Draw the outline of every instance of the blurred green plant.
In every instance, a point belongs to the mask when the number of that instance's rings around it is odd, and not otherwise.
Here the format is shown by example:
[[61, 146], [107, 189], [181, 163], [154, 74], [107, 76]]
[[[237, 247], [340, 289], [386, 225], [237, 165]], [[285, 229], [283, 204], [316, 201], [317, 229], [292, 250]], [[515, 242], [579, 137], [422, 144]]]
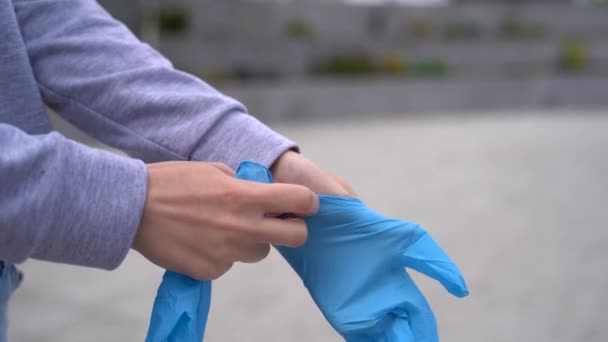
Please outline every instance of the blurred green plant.
[[189, 18], [188, 13], [185, 9], [177, 7], [169, 7], [167, 8], [161, 8], [156, 15], [156, 17], [159, 27], [160, 32], [165, 33], [182, 33], [186, 31], [188, 27], [189, 23]]
[[416, 61], [409, 65], [407, 70], [407, 74], [412, 76], [425, 77], [439, 77], [446, 76], [448, 72], [448, 65], [444, 61], [437, 59], [424, 59], [422, 60]]
[[351, 55], [338, 55], [331, 57], [326, 61], [318, 64], [313, 67], [313, 72], [318, 73], [324, 73], [332, 75], [352, 76], [361, 75], [370, 75], [376, 73], [377, 70], [372, 59], [365, 54], [353, 54]]
[[452, 40], [463, 39], [477, 39], [481, 38], [482, 34], [481, 29], [478, 23], [471, 21], [457, 21], [445, 24], [444, 29], [444, 38]]
[[310, 25], [307, 22], [300, 18], [291, 18], [286, 24], [286, 32], [289, 37], [294, 39], [301, 40], [307, 40], [312, 39], [314, 35], [314, 31]]
[[543, 27], [539, 24], [531, 23], [527, 23], [521, 20], [518, 16], [514, 14], [510, 14], [504, 18], [499, 26], [499, 36], [506, 38], [540, 38], [544, 35], [544, 31]]
[[585, 68], [589, 63], [590, 57], [590, 53], [588, 48], [583, 42], [576, 40], [572, 39], [568, 39], [563, 42], [562, 43], [558, 64], [559, 69], [563, 71], [572, 72], [579, 71]]
[[313, 66], [312, 72], [318, 74], [325, 74], [335, 76], [367, 76], [384, 74], [385, 75], [400, 75], [418, 77], [441, 77], [447, 75], [448, 71], [448, 66], [443, 60], [437, 59], [422, 59], [409, 63], [407, 60], [396, 53], [390, 53], [378, 63], [375, 63], [370, 57], [364, 54], [342, 55], [332, 57], [325, 61], [317, 64]]

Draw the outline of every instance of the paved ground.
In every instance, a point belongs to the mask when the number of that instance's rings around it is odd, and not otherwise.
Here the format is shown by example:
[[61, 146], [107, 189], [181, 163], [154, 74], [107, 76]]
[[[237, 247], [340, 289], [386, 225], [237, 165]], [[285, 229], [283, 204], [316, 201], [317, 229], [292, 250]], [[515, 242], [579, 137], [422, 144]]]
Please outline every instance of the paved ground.
[[[466, 115], [436, 115], [426, 119], [372, 118], [347, 123], [299, 124], [295, 127], [280, 126], [276, 128], [300, 142], [308, 156], [349, 180], [368, 204], [387, 214], [422, 222], [458, 263], [468, 280], [471, 296], [464, 300], [452, 299], [436, 284], [419, 276], [420, 284], [436, 311], [443, 341], [485, 342], [489, 341], [586, 342], [608, 341], [608, 116], [599, 112], [578, 111], [495, 113], [486, 116]], [[12, 307], [11, 341], [135, 341], [143, 339], [152, 302], [162, 272], [133, 253], [117, 272], [108, 272], [34, 262], [25, 264], [26, 281], [17, 294]], [[237, 267], [215, 284], [213, 311], [209, 323], [207, 341], [340, 341], [315, 308], [297, 279], [275, 253], [262, 264]]]

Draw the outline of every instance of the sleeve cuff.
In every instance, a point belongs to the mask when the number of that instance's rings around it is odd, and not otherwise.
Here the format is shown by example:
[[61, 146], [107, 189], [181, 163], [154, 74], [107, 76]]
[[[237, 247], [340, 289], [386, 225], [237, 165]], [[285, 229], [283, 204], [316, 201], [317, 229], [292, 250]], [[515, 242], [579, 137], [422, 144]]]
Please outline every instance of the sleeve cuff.
[[49, 201], [52, 231], [42, 235], [43, 241], [38, 240], [32, 256], [44, 260], [101, 268], [110, 270], [118, 267], [127, 255], [139, 225], [147, 194], [147, 170], [143, 162], [104, 151], [87, 147], [62, 138], [65, 147], [57, 158], [61, 166], [54, 172], [62, 172], [53, 188], [54, 196], [60, 196], [59, 200]]

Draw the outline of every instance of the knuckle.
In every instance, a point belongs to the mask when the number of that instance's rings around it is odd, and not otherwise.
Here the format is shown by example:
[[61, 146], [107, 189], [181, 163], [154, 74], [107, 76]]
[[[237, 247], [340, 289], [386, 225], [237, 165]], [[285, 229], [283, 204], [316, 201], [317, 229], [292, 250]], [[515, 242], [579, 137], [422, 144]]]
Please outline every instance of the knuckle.
[[212, 273], [216, 272], [220, 265], [226, 264], [234, 261], [234, 254], [231, 239], [228, 233], [224, 235], [215, 239], [213, 244], [209, 245], [205, 252], [205, 258], [209, 264], [206, 268]]
[[262, 259], [266, 258], [270, 253], [271, 249], [270, 245], [268, 244], [263, 244], [262, 247], [263, 245], [261, 256], [262, 254]]
[[193, 278], [199, 280], [209, 280], [211, 275], [211, 273], [209, 267], [195, 267], [189, 271], [188, 274]]
[[227, 264], [226, 264], [222, 266], [221, 271], [220, 269], [221, 273], [220, 276], [228, 272], [232, 267], [233, 263], [232, 262]]
[[217, 166], [215, 167], [225, 168], [229, 168], [225, 163], [221, 162], [213, 162], [213, 165]]
[[234, 252], [234, 248], [235, 244], [233, 234], [224, 234], [222, 241], [218, 244], [217, 248], [217, 252], [216, 259], [220, 262], [231, 262], [235, 260]]
[[229, 263], [227, 264], [219, 264], [215, 265], [209, 269], [208, 275], [208, 279], [211, 280], [216, 280], [226, 273], [231, 267], [233, 263]]
[[239, 255], [237, 259], [238, 261], [248, 263], [255, 263], [260, 261], [266, 258], [270, 251], [270, 245], [262, 243], [246, 243], [248, 244], [243, 244], [239, 251]]
[[242, 196], [238, 188], [231, 183], [233, 182], [227, 182], [223, 188], [222, 188], [220, 196], [221, 196], [223, 202], [230, 205], [231, 204], [238, 203]]
[[307, 237], [307, 233], [305, 229], [302, 233], [298, 232], [299, 233], [293, 233], [288, 235], [286, 239], [285, 244], [289, 247], [298, 247], [302, 245], [306, 242]]
[[260, 261], [264, 259], [269, 255], [270, 251], [270, 245], [268, 244], [259, 244], [257, 247], [256, 252], [255, 259], [254, 257], [254, 262], [256, 262]]
[[307, 189], [306, 188], [306, 193], [303, 198], [303, 202], [304, 208], [306, 211], [306, 213], [313, 213], [317, 211], [318, 209], [318, 199], [316, 195], [311, 191]]
[[208, 279], [211, 280], [216, 280], [223, 275], [223, 272], [221, 270], [217, 269], [212, 269], [214, 270], [210, 270]]
[[232, 227], [239, 222], [236, 218], [242, 217], [248, 210], [247, 202], [248, 196], [246, 192], [240, 187], [229, 182], [219, 190], [218, 197], [218, 202], [223, 210], [220, 210], [224, 214], [217, 217], [223, 221], [229, 226], [225, 228], [228, 228]]
[[233, 217], [225, 217], [217, 222], [217, 226], [223, 231], [225, 235], [223, 238], [221, 242], [222, 245], [230, 244], [232, 239], [229, 237], [230, 232], [235, 232], [239, 230], [240, 225], [238, 221]]
[[226, 174], [231, 175], [235, 172], [227, 165], [223, 163], [219, 162], [214, 162], [213, 164], [217, 169]]

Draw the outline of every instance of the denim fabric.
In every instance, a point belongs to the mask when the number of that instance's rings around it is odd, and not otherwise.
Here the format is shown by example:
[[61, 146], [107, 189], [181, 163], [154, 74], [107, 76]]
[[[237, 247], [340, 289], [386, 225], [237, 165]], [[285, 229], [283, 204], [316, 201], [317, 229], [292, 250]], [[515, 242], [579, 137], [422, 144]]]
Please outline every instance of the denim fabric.
[[8, 328], [7, 311], [10, 297], [14, 291], [20, 284], [23, 277], [21, 272], [12, 264], [10, 264], [0, 261], [0, 342], [7, 342], [7, 332]]

